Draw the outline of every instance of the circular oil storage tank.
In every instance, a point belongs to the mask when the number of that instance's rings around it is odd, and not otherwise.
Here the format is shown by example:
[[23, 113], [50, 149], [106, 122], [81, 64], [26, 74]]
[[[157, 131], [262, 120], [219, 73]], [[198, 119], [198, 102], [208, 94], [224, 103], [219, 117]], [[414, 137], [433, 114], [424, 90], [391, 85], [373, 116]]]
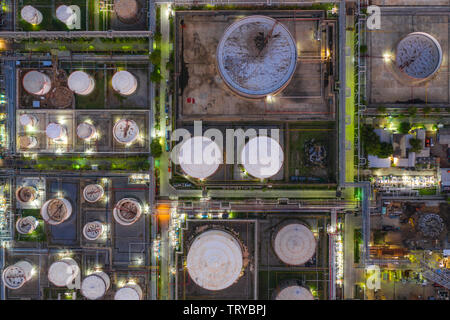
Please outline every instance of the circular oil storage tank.
[[16, 230], [21, 234], [30, 234], [35, 230], [38, 225], [38, 222], [36, 218], [32, 216], [27, 216], [25, 217], [19, 218], [16, 223]]
[[187, 257], [187, 268], [190, 276], [197, 285], [205, 289], [214, 291], [221, 290], [229, 287], [239, 279], [243, 265], [243, 255], [241, 246], [238, 240], [229, 233], [221, 230], [209, 230], [197, 236], [190, 247]]
[[41, 216], [43, 217], [44, 221], [51, 225], [57, 225], [62, 223], [70, 217], [72, 213], [72, 207], [69, 201], [65, 199], [61, 198], [51, 199], [45, 202], [41, 209]]
[[236, 93], [248, 98], [262, 98], [268, 95], [273, 95], [285, 88], [290, 81], [295, 71], [297, 62], [297, 49], [294, 39], [286, 27], [280, 22], [265, 16], [249, 16], [234, 23], [226, 29], [217, 47], [216, 56], [219, 73], [229, 88]]
[[138, 18], [139, 10], [139, 5], [137, 0], [114, 0], [114, 10], [117, 16], [120, 21], [126, 24], [130, 24], [135, 23]]
[[38, 144], [36, 137], [32, 136], [20, 136], [18, 140], [19, 144], [19, 147], [22, 149], [30, 149], [35, 148]]
[[81, 123], [77, 126], [77, 135], [80, 139], [84, 140], [88, 140], [94, 138], [96, 134], [96, 130], [94, 126], [92, 124], [85, 122]]
[[98, 184], [91, 184], [86, 186], [83, 190], [83, 196], [86, 201], [92, 203], [94, 203], [98, 201], [102, 198], [104, 194], [104, 190], [102, 186]]
[[137, 80], [134, 75], [127, 71], [118, 71], [113, 75], [112, 80], [112, 86], [115, 91], [122, 95], [127, 96], [132, 94], [136, 91], [137, 87]]
[[139, 128], [136, 122], [132, 120], [125, 119], [121, 119], [116, 122], [113, 128], [113, 135], [116, 141], [123, 144], [128, 144], [133, 142], [138, 138], [139, 134]]
[[26, 73], [22, 81], [23, 86], [24, 90], [31, 94], [36, 95], [43, 95], [47, 94], [50, 90], [52, 85], [49, 76], [41, 72], [35, 71], [34, 70]]
[[43, 16], [41, 12], [32, 6], [30, 5], [25, 5], [21, 10], [21, 18], [27, 22], [34, 25], [38, 25], [42, 22], [43, 18]]
[[38, 123], [38, 119], [34, 115], [28, 114], [22, 114], [21, 116], [20, 114], [19, 120], [20, 124], [25, 127], [25, 126], [29, 126], [33, 127]]
[[80, 269], [78, 265], [74, 259], [70, 258], [64, 258], [60, 260], [53, 263], [50, 267], [48, 271], [48, 278], [50, 282], [59, 287], [63, 287], [68, 285], [72, 283], [75, 278], [79, 275]]
[[110, 286], [110, 279], [108, 275], [103, 272], [99, 271], [93, 273], [88, 276], [82, 281], [81, 288], [81, 292], [83, 296], [90, 300], [96, 300], [102, 298], [106, 293]]
[[94, 222], [87, 222], [83, 228], [83, 234], [86, 239], [92, 241], [97, 240], [104, 232], [104, 226], [101, 222], [97, 221], [92, 221]]
[[142, 208], [140, 204], [136, 199], [130, 198], [124, 198], [118, 201], [113, 210], [113, 215], [116, 222], [122, 225], [126, 226], [134, 224], [140, 217], [142, 213]]
[[62, 125], [58, 123], [49, 123], [46, 129], [46, 134], [49, 139], [56, 140], [60, 140], [67, 136], [67, 132], [66, 128]]
[[20, 288], [28, 281], [32, 278], [32, 271], [33, 267], [29, 262], [25, 261], [20, 261], [12, 265], [5, 268], [2, 274], [2, 279], [4, 284], [7, 288], [15, 290]]
[[83, 71], [73, 71], [68, 78], [68, 88], [77, 94], [82, 95], [87, 95], [89, 94], [94, 90], [95, 86], [95, 80], [90, 75]]
[[29, 203], [33, 201], [37, 198], [37, 189], [31, 186], [22, 186], [16, 189], [16, 198], [19, 202], [24, 203]]
[[291, 285], [293, 286], [287, 286], [280, 290], [276, 296], [275, 300], [314, 300], [314, 298], [310, 291], [306, 288], [301, 286], [295, 285]]
[[143, 294], [141, 287], [139, 285], [132, 283], [128, 283], [117, 291], [114, 297], [114, 300], [142, 300]]
[[277, 232], [273, 241], [273, 247], [276, 254], [281, 261], [289, 265], [302, 265], [312, 258], [315, 253], [316, 247], [316, 240], [313, 233], [304, 225], [299, 223], [292, 223], [283, 226]]
[[438, 41], [432, 36], [426, 33], [420, 32], [415, 32], [409, 34], [405, 37], [397, 44], [396, 55], [396, 65], [406, 76], [415, 79], [426, 79], [434, 75], [439, 69], [441, 65], [443, 57], [442, 53], [442, 49]]
[[75, 24], [77, 16], [76, 15], [75, 11], [69, 6], [64, 5], [60, 5], [56, 10], [56, 17], [62, 22], [69, 26]]
[[178, 159], [180, 165], [183, 171], [190, 176], [199, 179], [204, 179], [214, 174], [223, 162], [222, 152], [219, 146], [213, 141], [210, 138], [202, 136], [196, 136], [183, 142], [179, 150]]
[[284, 158], [284, 153], [279, 143], [272, 138], [265, 136], [251, 138], [241, 151], [241, 162], [248, 173], [254, 177], [261, 179], [269, 178], [277, 174], [280, 170], [283, 164]]

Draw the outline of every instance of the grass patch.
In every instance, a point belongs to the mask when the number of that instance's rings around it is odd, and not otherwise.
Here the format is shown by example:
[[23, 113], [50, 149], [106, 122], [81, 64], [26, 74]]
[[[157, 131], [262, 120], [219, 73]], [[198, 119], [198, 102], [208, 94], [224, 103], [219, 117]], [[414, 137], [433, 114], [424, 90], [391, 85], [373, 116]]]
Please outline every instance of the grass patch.
[[419, 195], [425, 196], [430, 195], [436, 195], [436, 190], [437, 192], [436, 188], [428, 188], [426, 189], [419, 189]]
[[361, 229], [354, 229], [354, 261], [355, 263], [359, 263], [360, 261], [360, 246], [363, 242]]

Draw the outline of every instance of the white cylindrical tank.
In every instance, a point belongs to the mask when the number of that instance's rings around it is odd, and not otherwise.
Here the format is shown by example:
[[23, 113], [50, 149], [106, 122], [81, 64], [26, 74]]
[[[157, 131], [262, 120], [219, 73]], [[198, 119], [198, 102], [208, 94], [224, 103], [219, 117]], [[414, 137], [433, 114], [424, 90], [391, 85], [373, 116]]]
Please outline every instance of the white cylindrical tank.
[[47, 94], [50, 90], [52, 85], [50, 78], [45, 74], [41, 72], [32, 70], [26, 73], [22, 81], [23, 86], [26, 91], [31, 94], [38, 95], [43, 95]]
[[133, 23], [137, 19], [139, 11], [139, 6], [137, 0], [114, 0], [114, 8], [115, 12], [119, 19], [120, 20], [125, 23]]
[[95, 87], [95, 82], [94, 78], [90, 76], [90, 75], [83, 71], [73, 71], [68, 78], [68, 88], [77, 94], [82, 95], [87, 95], [91, 93], [94, 89]]
[[78, 265], [74, 259], [70, 258], [64, 258], [60, 260], [53, 263], [50, 267], [48, 271], [48, 278], [50, 282], [59, 287], [63, 287], [68, 285], [72, 283], [75, 278], [79, 275], [80, 269]]
[[35, 187], [31, 186], [22, 186], [16, 189], [16, 198], [19, 202], [24, 203], [28, 203], [34, 201], [37, 197], [37, 191]]
[[291, 285], [293, 286], [288, 286], [279, 291], [279, 292], [276, 297], [276, 300], [314, 300], [314, 298], [310, 291], [304, 287], [299, 286], [295, 285]]
[[92, 138], [96, 135], [96, 131], [95, 127], [92, 124], [85, 122], [81, 123], [80, 123], [77, 128], [77, 135], [80, 139], [87, 140], [91, 139]]
[[218, 144], [210, 139], [210, 138], [202, 136], [195, 136], [187, 140], [181, 145], [178, 156], [178, 160], [182, 170], [189, 176], [200, 179], [204, 179], [214, 174], [223, 162], [222, 152]]
[[124, 287], [120, 288], [116, 293], [114, 297], [114, 300], [142, 300], [143, 294], [141, 287], [137, 284], [133, 283], [127, 283]]
[[35, 148], [38, 144], [36, 137], [32, 136], [20, 136], [18, 141], [21, 149], [30, 149]]
[[292, 223], [284, 226], [278, 230], [274, 239], [273, 244], [274, 251], [280, 260], [289, 265], [302, 265], [312, 258], [315, 253], [316, 247], [316, 240], [313, 233], [304, 225], [299, 223]]
[[46, 129], [46, 134], [49, 139], [56, 140], [60, 140], [67, 136], [67, 132], [66, 128], [62, 125], [58, 123], [49, 123]]
[[51, 199], [45, 202], [41, 209], [41, 215], [46, 223], [53, 225], [57, 225], [65, 221], [71, 216], [72, 212], [72, 207], [69, 201], [65, 199], [61, 198]]
[[192, 280], [199, 286], [206, 289], [215, 291], [224, 289], [230, 286], [239, 279], [243, 266], [243, 255], [241, 246], [238, 240], [229, 233], [221, 230], [209, 230], [197, 236], [190, 247], [187, 257], [187, 270]]
[[56, 10], [56, 17], [61, 21], [67, 25], [69, 26], [75, 24], [77, 16], [76, 15], [75, 11], [69, 6], [64, 5], [60, 5]]
[[241, 162], [248, 173], [254, 177], [262, 179], [269, 178], [277, 174], [283, 165], [284, 157], [284, 153], [279, 143], [272, 138], [265, 136], [260, 136], [250, 139], [249, 141], [242, 150], [241, 155]]
[[94, 203], [98, 201], [102, 198], [104, 194], [104, 190], [102, 186], [98, 184], [91, 184], [86, 186], [83, 190], [83, 196], [86, 201], [92, 203]]
[[86, 239], [92, 241], [96, 240], [103, 234], [104, 230], [104, 226], [101, 222], [97, 221], [92, 221], [94, 222], [87, 222], [83, 228], [83, 234]]
[[19, 116], [19, 121], [22, 126], [29, 126], [33, 127], [34, 126], [38, 123], [38, 119], [36, 116], [29, 114], [23, 114]]
[[2, 274], [2, 279], [4, 284], [7, 288], [15, 290], [20, 288], [28, 281], [32, 278], [32, 274], [33, 266], [28, 262], [23, 260], [5, 268]]
[[22, 19], [31, 24], [36, 25], [40, 24], [43, 20], [43, 16], [41, 12], [32, 6], [30, 5], [25, 5], [21, 10], [21, 15]]
[[116, 204], [113, 210], [113, 215], [116, 222], [120, 224], [125, 226], [134, 224], [140, 217], [142, 213], [142, 209], [140, 203], [136, 199], [130, 198], [123, 198]]
[[139, 128], [136, 122], [132, 120], [124, 119], [120, 119], [122, 120], [117, 121], [114, 126], [113, 129], [113, 135], [116, 141], [123, 144], [128, 144], [133, 142], [138, 138], [139, 134]]
[[137, 80], [135, 76], [129, 72], [127, 71], [117, 71], [112, 78], [112, 86], [115, 91], [122, 95], [130, 95], [134, 93], [136, 91], [137, 87]]
[[109, 276], [105, 273], [101, 271], [97, 271], [84, 278], [81, 285], [81, 292], [83, 296], [90, 300], [96, 300], [102, 298], [110, 287], [110, 280]]
[[30, 234], [35, 230], [38, 225], [38, 222], [36, 218], [32, 216], [27, 216], [25, 217], [19, 218], [16, 223], [16, 230], [21, 234]]

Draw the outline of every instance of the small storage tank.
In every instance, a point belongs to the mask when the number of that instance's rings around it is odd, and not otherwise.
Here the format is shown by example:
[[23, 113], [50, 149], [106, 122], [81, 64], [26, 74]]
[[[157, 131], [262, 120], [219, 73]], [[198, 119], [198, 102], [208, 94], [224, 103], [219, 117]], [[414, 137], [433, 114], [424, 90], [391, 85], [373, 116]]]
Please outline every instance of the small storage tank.
[[180, 147], [178, 156], [178, 160], [182, 170], [189, 176], [199, 179], [204, 179], [214, 174], [223, 162], [222, 152], [219, 146], [213, 141], [210, 138], [202, 136], [195, 136], [187, 140]]
[[31, 94], [36, 95], [43, 95], [47, 94], [50, 90], [52, 85], [50, 78], [45, 74], [41, 72], [35, 71], [29, 71], [24, 75], [22, 82], [24, 90]]
[[97, 221], [92, 221], [94, 222], [87, 222], [83, 228], [83, 234], [86, 239], [92, 241], [96, 240], [103, 234], [105, 229], [103, 224], [101, 222]]
[[69, 6], [64, 5], [60, 5], [56, 10], [56, 17], [62, 22], [69, 26], [70, 26], [76, 23], [77, 16], [75, 11]]
[[62, 223], [67, 220], [71, 216], [72, 212], [72, 207], [69, 201], [65, 199], [61, 198], [57, 198], [55, 199], [51, 199], [45, 202], [41, 209], [41, 216], [43, 217], [44, 221], [51, 225], [57, 225]]
[[61, 287], [67, 286], [73, 282], [75, 278], [79, 275], [80, 269], [78, 265], [74, 259], [67, 257], [53, 263], [50, 267], [48, 271], [48, 278], [50, 282], [56, 286]]
[[30, 234], [35, 230], [38, 225], [38, 222], [36, 218], [32, 216], [28, 216], [20, 218], [19, 218], [16, 223], [16, 229], [18, 233], [23, 234]]
[[295, 285], [290, 285], [292, 286], [287, 286], [281, 289], [276, 296], [275, 300], [314, 300], [314, 298], [310, 291], [306, 288], [301, 286]]
[[229, 233], [221, 230], [214, 230], [204, 232], [196, 237], [190, 246], [187, 258], [187, 270], [192, 280], [199, 286], [205, 289], [214, 291], [221, 290], [229, 287], [239, 279], [243, 266], [243, 252], [239, 241]]
[[23, 260], [5, 268], [2, 274], [2, 280], [4, 285], [8, 288], [13, 290], [21, 288], [24, 284], [32, 278], [32, 274], [33, 266], [28, 262]]
[[112, 78], [112, 86], [115, 91], [122, 95], [123, 95], [127, 96], [132, 94], [136, 91], [137, 87], [137, 80], [134, 75], [127, 71], [117, 71]]
[[284, 158], [284, 153], [279, 143], [275, 139], [265, 136], [259, 136], [251, 139], [249, 141], [242, 150], [241, 155], [241, 162], [248, 173], [254, 177], [261, 179], [269, 178], [277, 174], [280, 170], [283, 164]]
[[95, 83], [94, 79], [90, 75], [83, 71], [73, 71], [68, 78], [68, 88], [77, 94], [82, 95], [87, 95], [91, 93], [94, 89], [95, 87]]
[[94, 138], [96, 134], [96, 130], [94, 126], [91, 124], [86, 122], [82, 122], [84, 123], [79, 124], [77, 128], [77, 135], [80, 139], [84, 140], [88, 140]]
[[94, 203], [98, 201], [102, 198], [104, 194], [104, 190], [102, 186], [98, 184], [91, 184], [86, 186], [83, 190], [83, 196], [86, 201], [92, 203]]
[[143, 294], [141, 287], [137, 284], [133, 283], [127, 283], [124, 287], [120, 288], [116, 293], [114, 297], [114, 300], [142, 300]]
[[27, 22], [33, 25], [38, 25], [42, 22], [43, 18], [43, 16], [41, 12], [32, 6], [30, 5], [25, 5], [21, 10], [21, 18]]
[[281, 261], [289, 265], [301, 265], [305, 263], [314, 256], [316, 248], [316, 240], [313, 233], [304, 225], [299, 223], [290, 223], [280, 228], [275, 234], [273, 241], [273, 248], [276, 254]]
[[16, 189], [16, 200], [22, 203], [29, 203], [33, 201], [37, 198], [37, 191], [35, 187], [31, 186], [22, 186]]
[[113, 129], [113, 135], [116, 141], [123, 144], [128, 144], [133, 142], [138, 138], [139, 134], [139, 128], [136, 122], [132, 120], [124, 119], [120, 119], [122, 120], [117, 121], [114, 126]]
[[101, 299], [106, 293], [110, 286], [110, 280], [109, 276], [105, 273], [101, 271], [97, 271], [84, 278], [81, 285], [81, 292], [83, 296], [90, 300], [94, 300]]
[[21, 116], [20, 114], [19, 120], [20, 124], [25, 127], [25, 126], [29, 126], [34, 127], [38, 122], [38, 118], [33, 115], [29, 114], [22, 114]]
[[18, 139], [20, 149], [30, 149], [35, 148], [38, 144], [36, 137], [32, 136], [20, 136]]
[[46, 134], [48, 138], [56, 141], [61, 140], [67, 136], [67, 132], [66, 128], [62, 125], [58, 123], [49, 123], [46, 129]]
[[114, 10], [119, 20], [124, 23], [129, 24], [135, 23], [137, 21], [139, 12], [139, 4], [137, 0], [114, 0]]
[[113, 215], [116, 222], [120, 224], [125, 226], [134, 224], [140, 217], [142, 213], [142, 209], [140, 203], [136, 199], [130, 198], [123, 198], [116, 204], [113, 210]]

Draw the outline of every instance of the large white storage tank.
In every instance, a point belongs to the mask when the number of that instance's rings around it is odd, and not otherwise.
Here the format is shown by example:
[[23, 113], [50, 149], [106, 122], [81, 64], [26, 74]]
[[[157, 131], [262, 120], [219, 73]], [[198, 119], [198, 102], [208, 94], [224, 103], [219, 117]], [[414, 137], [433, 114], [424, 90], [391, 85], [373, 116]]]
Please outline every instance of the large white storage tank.
[[183, 142], [180, 148], [177, 156], [181, 169], [189, 176], [199, 179], [204, 179], [214, 174], [223, 162], [223, 156], [220, 147], [213, 141], [210, 138], [202, 136], [196, 136]]
[[124, 23], [130, 24], [135, 22], [138, 18], [139, 10], [139, 4], [137, 0], [114, 0], [114, 10], [116, 14], [120, 21]]
[[290, 81], [295, 71], [297, 62], [297, 50], [295, 40], [283, 23], [269, 17], [256, 15], [244, 18], [230, 25], [225, 31], [219, 43], [216, 53], [217, 64], [219, 72], [224, 81], [231, 90], [238, 94], [248, 98], [262, 98], [268, 95], [273, 95], [284, 89]]
[[301, 286], [295, 285], [291, 285], [285, 287], [280, 290], [276, 296], [275, 300], [314, 300], [314, 298], [311, 292], [306, 288]]
[[140, 203], [136, 199], [130, 198], [124, 198], [118, 201], [113, 210], [113, 215], [116, 222], [122, 225], [126, 226], [134, 224], [140, 217], [142, 213], [142, 208]]
[[192, 280], [199, 286], [205, 289], [213, 291], [222, 290], [231, 286], [240, 278], [243, 265], [243, 252], [239, 241], [232, 235], [225, 231], [213, 229], [202, 233], [195, 238], [190, 247], [187, 257], [187, 270]]
[[18, 139], [19, 147], [22, 149], [30, 149], [35, 148], [38, 144], [38, 140], [33, 136], [20, 136]]
[[102, 186], [98, 184], [88, 184], [83, 190], [83, 197], [87, 202], [94, 203], [98, 201], [102, 198], [104, 194], [104, 190]]
[[273, 248], [276, 254], [281, 261], [289, 265], [301, 265], [305, 263], [314, 256], [316, 248], [316, 240], [313, 233], [305, 225], [298, 223], [291, 223], [281, 227], [275, 234], [273, 241]]
[[94, 138], [96, 135], [96, 129], [92, 124], [85, 122], [78, 124], [76, 132], [78, 137], [83, 140], [88, 140]]
[[49, 123], [46, 128], [46, 136], [50, 139], [57, 141], [63, 140], [67, 135], [67, 132], [66, 127], [58, 123]]
[[109, 276], [105, 273], [101, 271], [97, 271], [84, 278], [81, 285], [81, 292], [83, 296], [90, 300], [94, 300], [101, 299], [106, 293], [110, 286], [110, 280]]
[[75, 24], [77, 17], [76, 13], [70, 6], [64, 5], [60, 5], [56, 10], [56, 17], [62, 22], [69, 26]]
[[277, 174], [280, 170], [283, 164], [284, 158], [284, 152], [280, 145], [275, 139], [265, 136], [260, 136], [250, 139], [241, 152], [241, 163], [247, 172], [254, 177], [261, 179], [269, 178]]
[[48, 271], [48, 278], [50, 282], [56, 286], [61, 287], [67, 286], [73, 282], [75, 278], [79, 275], [80, 269], [78, 265], [74, 259], [67, 257], [53, 263], [50, 267]]
[[17, 188], [16, 193], [16, 200], [22, 203], [29, 203], [33, 201], [37, 198], [37, 191], [35, 187], [31, 186], [21, 186]]
[[101, 237], [105, 230], [105, 226], [99, 221], [93, 221], [85, 224], [83, 228], [83, 234], [86, 239], [92, 241], [96, 240]]
[[17, 220], [16, 225], [16, 229], [19, 234], [30, 234], [35, 230], [38, 225], [38, 222], [36, 218], [32, 216], [25, 216], [27, 217], [22, 217]]
[[120, 288], [116, 293], [114, 297], [114, 300], [142, 300], [143, 294], [143, 292], [141, 288], [138, 284], [132, 283], [127, 283], [124, 287]]
[[113, 75], [112, 80], [112, 86], [115, 91], [122, 95], [127, 96], [132, 94], [136, 91], [138, 83], [136, 78], [134, 75], [127, 71], [118, 71]]
[[30, 5], [25, 5], [21, 10], [21, 15], [22, 19], [29, 23], [33, 25], [38, 25], [42, 22], [43, 18], [43, 16], [41, 12], [32, 6]]
[[50, 90], [52, 85], [50, 78], [45, 74], [41, 72], [33, 70], [26, 73], [22, 80], [23, 88], [29, 93], [35, 95], [43, 95], [47, 94]]
[[72, 207], [69, 201], [63, 198], [58, 198], [54, 199], [51, 199], [45, 202], [41, 209], [40, 213], [43, 218], [45, 222], [51, 225], [57, 225], [62, 223], [67, 220], [71, 216], [72, 212]]
[[94, 78], [85, 72], [83, 71], [73, 71], [69, 76], [67, 81], [69, 89], [76, 93], [76, 94], [83, 95], [87, 95], [91, 93], [94, 89], [95, 87], [95, 82]]
[[113, 128], [113, 135], [116, 141], [122, 144], [130, 144], [134, 142], [139, 136], [139, 128], [137, 124], [134, 120], [123, 119], [119, 119], [115, 124]]
[[26, 126], [34, 127], [38, 122], [38, 118], [36, 116], [29, 114], [22, 114], [21, 116], [20, 114], [19, 120], [20, 124], [25, 127]]
[[23, 260], [5, 268], [2, 274], [2, 279], [3, 283], [7, 288], [15, 290], [20, 288], [27, 282], [32, 278], [33, 272], [32, 273], [33, 267], [29, 262]]

